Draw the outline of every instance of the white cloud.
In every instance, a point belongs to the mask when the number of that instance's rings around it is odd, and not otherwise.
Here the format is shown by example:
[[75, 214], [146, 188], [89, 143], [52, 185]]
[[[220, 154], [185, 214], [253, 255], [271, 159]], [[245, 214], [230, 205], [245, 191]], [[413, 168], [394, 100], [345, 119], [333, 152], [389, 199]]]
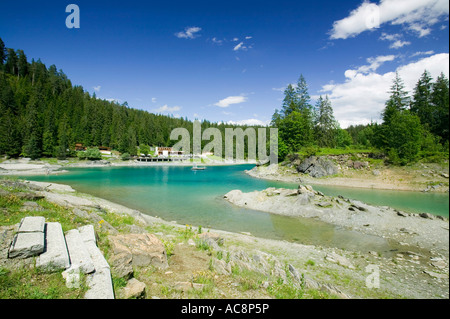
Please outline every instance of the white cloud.
[[247, 40], [252, 39], [252, 36], [246, 36], [245, 39]]
[[240, 43], [236, 45], [233, 49], [235, 51], [237, 51], [241, 49], [243, 50], [247, 48], [246, 47], [242, 45], [245, 43], [241, 42]]
[[121, 99], [109, 98], [105, 98], [107, 99], [103, 99], [109, 102], [111, 102], [119, 104], [123, 101]]
[[223, 40], [219, 40], [215, 37], [214, 37], [210, 40], [214, 43], [220, 45], [223, 43]]
[[175, 112], [181, 110], [181, 107], [177, 106], [169, 107], [167, 104], [157, 109], [153, 110], [156, 113], [168, 113]]
[[408, 41], [402, 41], [401, 39], [402, 35], [398, 34], [388, 34], [383, 32], [381, 36], [380, 35], [380, 40], [385, 40], [390, 41], [392, 42], [389, 48], [394, 49], [398, 49], [404, 46], [409, 45], [412, 43]]
[[430, 55], [434, 54], [434, 51], [432, 50], [428, 50], [430, 51], [420, 51], [416, 52], [410, 56], [413, 57], [423, 55]]
[[98, 86], [93, 87], [93, 88], [95, 92], [99, 92], [101, 90], [101, 86], [100, 85]]
[[360, 67], [356, 70], [347, 70], [345, 75], [349, 74], [349, 78], [351, 74], [356, 73], [364, 73], [373, 72], [377, 70], [383, 63], [387, 62], [392, 61], [395, 59], [395, 55], [388, 55], [386, 56], [378, 56], [374, 58], [372, 57], [367, 59], [366, 61], [371, 64], [367, 65], [364, 65]]
[[393, 42], [389, 47], [389, 48], [394, 49], [398, 49], [404, 46], [409, 45], [412, 43], [408, 41], [396, 40], [398, 41]]
[[253, 119], [240, 120], [238, 121], [232, 121], [224, 122], [227, 124], [234, 125], [238, 125], [257, 126], [267, 126], [271, 123], [269, 122], [264, 122], [260, 120], [251, 118]]
[[196, 33], [202, 30], [200, 27], [186, 27], [184, 32], [181, 32], [175, 33], [175, 36], [179, 38], [192, 39], [199, 36]]
[[236, 37], [231, 40], [234, 42], [236, 42], [240, 40]]
[[378, 5], [365, 1], [357, 8], [350, 12], [349, 16], [343, 19], [334, 22], [330, 35], [330, 39], [346, 39], [350, 37], [354, 37], [365, 31], [379, 28], [383, 23], [390, 23], [393, 25], [404, 25], [410, 30], [417, 33], [420, 38], [427, 35], [432, 31], [429, 27], [439, 22], [440, 18], [445, 15], [448, 16], [449, 12], [449, 4], [448, 0], [381, 0]]
[[158, 98], [152, 97], [151, 101], [153, 102], [151, 103], [156, 103], [157, 99]]
[[431, 29], [428, 27], [424, 27], [426, 26], [416, 23], [412, 23], [409, 28], [417, 33], [419, 38], [429, 35], [431, 33]]
[[230, 96], [226, 98], [225, 98], [214, 104], [216, 106], [222, 107], [224, 108], [229, 106], [233, 104], [237, 104], [242, 103], [247, 101], [247, 97], [243, 96]]
[[[345, 72], [346, 80], [342, 83], [330, 83], [322, 87], [321, 94], [327, 94], [331, 100], [335, 116], [343, 128], [350, 126], [348, 125], [366, 124], [372, 121], [379, 121], [387, 99], [389, 98], [389, 92], [396, 72], [388, 72], [383, 74], [379, 74], [374, 71], [375, 70], [365, 73], [358, 70], [348, 70]], [[449, 78], [449, 53], [442, 53], [423, 58], [418, 61], [401, 66], [396, 69], [404, 82], [405, 88], [411, 95], [418, 80], [426, 68], [434, 79], [442, 72]]]

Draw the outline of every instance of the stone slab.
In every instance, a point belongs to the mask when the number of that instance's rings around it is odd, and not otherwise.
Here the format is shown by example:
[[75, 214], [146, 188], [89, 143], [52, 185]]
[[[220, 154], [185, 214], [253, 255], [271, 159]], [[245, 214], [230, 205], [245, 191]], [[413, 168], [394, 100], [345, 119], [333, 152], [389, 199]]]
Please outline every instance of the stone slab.
[[44, 232], [45, 222], [45, 218], [40, 216], [30, 216], [23, 218], [20, 224], [18, 232], [20, 233], [33, 232]]
[[89, 275], [86, 280], [87, 284], [89, 288], [85, 295], [84, 299], [114, 299], [114, 293], [110, 269], [108, 268], [103, 268]]
[[73, 228], [72, 230], [68, 231], [65, 236], [67, 247], [69, 253], [70, 261], [72, 265], [78, 265], [83, 273], [91, 273], [95, 271], [94, 264], [87, 249], [83, 240], [78, 230]]
[[99, 248], [97, 247], [95, 243], [91, 241], [84, 242], [86, 247], [94, 264], [95, 270], [97, 271], [101, 269], [110, 269], [110, 267]]
[[37, 259], [36, 263], [37, 267], [41, 268], [47, 271], [56, 271], [61, 269], [65, 269], [69, 268], [70, 264], [69, 254], [67, 248], [65, 239], [63, 231], [60, 223], [54, 222], [46, 223], [45, 240], [45, 251]]
[[16, 234], [10, 248], [8, 256], [10, 258], [26, 258], [38, 255], [44, 251], [44, 247], [45, 243], [44, 234], [43, 232], [30, 232], [28, 233], [20, 233]]
[[84, 242], [92, 241], [95, 245], [96, 244], [96, 240], [95, 231], [93, 225], [84, 225], [86, 226], [79, 227], [78, 230]]

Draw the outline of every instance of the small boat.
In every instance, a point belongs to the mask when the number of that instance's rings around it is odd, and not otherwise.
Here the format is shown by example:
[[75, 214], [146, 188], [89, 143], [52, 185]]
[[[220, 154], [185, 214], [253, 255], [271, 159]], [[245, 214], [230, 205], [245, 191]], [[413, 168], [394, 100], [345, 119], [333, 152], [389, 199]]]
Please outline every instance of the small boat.
[[202, 167], [198, 167], [197, 164], [193, 164], [195, 165], [190, 169], [195, 170], [204, 170], [207, 168], [203, 166]]

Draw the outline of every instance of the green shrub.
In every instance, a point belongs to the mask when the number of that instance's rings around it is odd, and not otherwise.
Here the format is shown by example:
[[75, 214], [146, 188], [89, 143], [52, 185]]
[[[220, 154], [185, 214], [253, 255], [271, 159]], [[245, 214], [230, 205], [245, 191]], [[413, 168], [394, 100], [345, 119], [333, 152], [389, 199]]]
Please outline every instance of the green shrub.
[[121, 159], [124, 161], [126, 161], [130, 160], [131, 157], [129, 153], [124, 153], [121, 155]]
[[89, 148], [85, 151], [81, 151], [77, 152], [77, 157], [81, 160], [86, 160], [84, 159], [93, 160], [98, 160], [102, 159], [102, 155], [98, 148]]

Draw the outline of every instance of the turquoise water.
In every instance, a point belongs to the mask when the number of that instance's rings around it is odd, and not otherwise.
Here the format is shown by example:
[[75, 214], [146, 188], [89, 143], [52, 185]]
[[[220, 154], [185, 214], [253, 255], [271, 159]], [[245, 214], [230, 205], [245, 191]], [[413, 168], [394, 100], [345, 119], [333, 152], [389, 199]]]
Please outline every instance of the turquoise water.
[[320, 191], [329, 196], [336, 196], [341, 195], [347, 198], [355, 199], [371, 205], [384, 206], [389, 206], [404, 211], [414, 213], [420, 213], [427, 212], [435, 215], [439, 215], [449, 217], [449, 195], [441, 193], [430, 193], [403, 191], [378, 190], [331, 186], [316, 185], [312, 184], [313, 188]]
[[[235, 207], [224, 200], [222, 196], [234, 188], [247, 192], [274, 187], [296, 188], [298, 184], [293, 184], [255, 179], [245, 174], [244, 170], [251, 169], [254, 165], [236, 165], [234, 166], [210, 166], [204, 171], [193, 171], [188, 167], [166, 166], [89, 168], [71, 168], [67, 174], [43, 176], [31, 176], [26, 178], [33, 180], [58, 182], [70, 185], [78, 191], [95, 195], [141, 211], [147, 214], [160, 217], [168, 221], [176, 221], [181, 224], [187, 224], [239, 232], [249, 232], [256, 236], [300, 242], [306, 244], [323, 245], [349, 249], [387, 251], [393, 247], [383, 239], [378, 237], [364, 235], [310, 219], [281, 216]], [[379, 205], [390, 205], [394, 207], [393, 203], [404, 204], [414, 210], [418, 204], [412, 200], [420, 197], [418, 203], [428, 211], [442, 214], [444, 210], [448, 213], [448, 195], [424, 194], [401, 192], [383, 192], [372, 190], [364, 191], [345, 188], [331, 188], [314, 186], [328, 195], [342, 195], [349, 198], [353, 198]]]

